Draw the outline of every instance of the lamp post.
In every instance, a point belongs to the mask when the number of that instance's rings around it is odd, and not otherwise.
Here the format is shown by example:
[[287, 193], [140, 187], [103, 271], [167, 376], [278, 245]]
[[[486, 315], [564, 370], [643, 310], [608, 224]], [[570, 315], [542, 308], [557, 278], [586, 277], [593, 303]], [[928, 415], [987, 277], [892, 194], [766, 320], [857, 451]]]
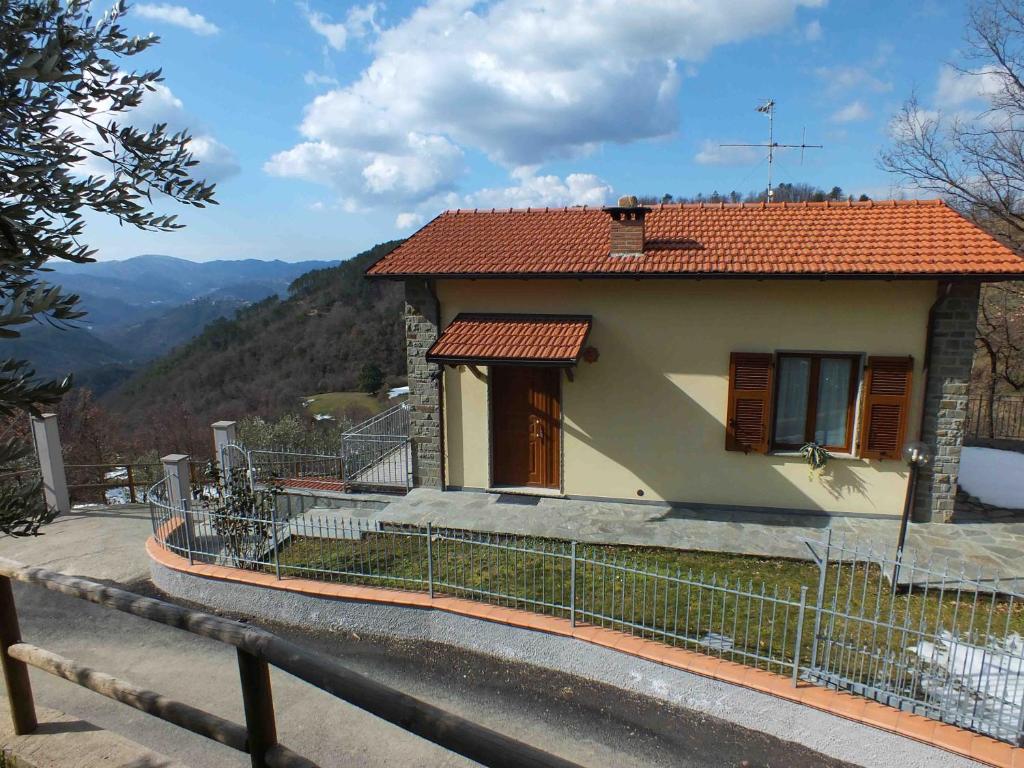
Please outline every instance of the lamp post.
[[928, 446], [924, 442], [914, 441], [906, 444], [903, 449], [902, 454], [909, 467], [909, 476], [904, 505], [902, 513], [896, 553], [896, 560], [893, 571], [892, 580], [892, 587], [895, 592], [903, 555], [909, 520], [912, 512], [918, 475], [920, 468], [928, 463], [931, 458]]

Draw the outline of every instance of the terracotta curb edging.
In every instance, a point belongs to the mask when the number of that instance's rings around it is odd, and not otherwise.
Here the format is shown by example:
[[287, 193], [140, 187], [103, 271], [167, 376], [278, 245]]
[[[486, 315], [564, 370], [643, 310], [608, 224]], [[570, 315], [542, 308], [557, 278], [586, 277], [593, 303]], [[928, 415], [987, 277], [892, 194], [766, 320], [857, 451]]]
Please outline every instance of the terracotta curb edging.
[[851, 694], [802, 683], [795, 687], [788, 677], [604, 628], [579, 624], [573, 628], [568, 620], [452, 597], [431, 597], [425, 593], [324, 582], [292, 577], [279, 580], [272, 574], [207, 564], [189, 564], [188, 560], [169, 551], [151, 536], [146, 543], [147, 553], [153, 561], [169, 569], [197, 576], [317, 597], [437, 610], [476, 619], [573, 638], [677, 669], [753, 690], [807, 706], [859, 723], [897, 734], [997, 768], [1024, 768], [1024, 749], [944, 723], [903, 711]]

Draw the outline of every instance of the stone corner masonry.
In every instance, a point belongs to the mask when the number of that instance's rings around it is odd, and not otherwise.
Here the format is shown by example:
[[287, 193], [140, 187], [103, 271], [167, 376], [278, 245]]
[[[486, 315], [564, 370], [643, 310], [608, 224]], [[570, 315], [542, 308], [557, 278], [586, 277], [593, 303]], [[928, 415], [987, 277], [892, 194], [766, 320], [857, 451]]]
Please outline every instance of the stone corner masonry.
[[442, 489], [442, 463], [440, 388], [441, 375], [440, 366], [426, 361], [426, 354], [438, 337], [439, 305], [427, 281], [410, 279], [405, 282], [405, 322], [410, 411], [410, 428], [413, 486]]
[[916, 489], [913, 514], [915, 522], [949, 522], [953, 517], [962, 444], [968, 405], [969, 387], [975, 346], [980, 285], [977, 281], [940, 284], [940, 295], [932, 311], [928, 352], [927, 375], [920, 439], [928, 445], [933, 459], [920, 470]]

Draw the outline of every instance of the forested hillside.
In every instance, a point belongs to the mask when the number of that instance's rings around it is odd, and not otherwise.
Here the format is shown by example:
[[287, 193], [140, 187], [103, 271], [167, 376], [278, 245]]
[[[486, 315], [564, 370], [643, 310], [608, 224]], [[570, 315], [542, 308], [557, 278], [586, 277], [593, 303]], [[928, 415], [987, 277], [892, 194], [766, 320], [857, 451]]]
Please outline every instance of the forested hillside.
[[203, 426], [214, 420], [256, 414], [268, 416], [299, 407], [300, 400], [311, 393], [354, 389], [363, 365], [376, 365], [391, 379], [405, 375], [402, 285], [391, 282], [366, 280], [364, 269], [399, 245], [397, 240], [376, 246], [339, 265], [306, 273], [290, 284], [287, 299], [272, 297], [240, 310], [234, 318], [215, 320], [196, 338], [168, 355], [155, 361], [104, 398], [131, 430], [158, 429], [171, 412]]

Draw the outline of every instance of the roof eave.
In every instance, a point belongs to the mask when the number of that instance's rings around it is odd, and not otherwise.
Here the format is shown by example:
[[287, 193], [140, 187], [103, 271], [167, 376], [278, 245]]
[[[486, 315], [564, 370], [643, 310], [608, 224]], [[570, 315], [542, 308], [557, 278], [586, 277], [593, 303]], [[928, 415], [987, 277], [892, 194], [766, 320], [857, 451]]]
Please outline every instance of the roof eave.
[[1024, 269], [1020, 272], [972, 273], [916, 272], [793, 272], [789, 273], [771, 272], [520, 272], [498, 273], [493, 272], [473, 273], [448, 272], [432, 273], [390, 273], [366, 274], [369, 279], [402, 281], [410, 279], [427, 280], [503, 280], [566, 279], [743, 279], [763, 280], [774, 279], [799, 280], [915, 280], [934, 280], [988, 282], [1024, 281]]

